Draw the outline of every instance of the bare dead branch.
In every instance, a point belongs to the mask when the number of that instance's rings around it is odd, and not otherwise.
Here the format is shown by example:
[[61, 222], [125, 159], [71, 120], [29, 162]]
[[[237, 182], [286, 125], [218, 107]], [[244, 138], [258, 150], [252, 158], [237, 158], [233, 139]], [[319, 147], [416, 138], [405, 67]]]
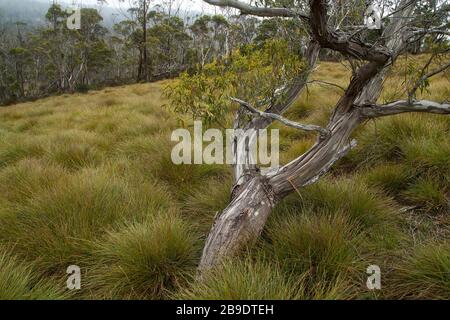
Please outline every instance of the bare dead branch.
[[271, 113], [264, 112], [257, 109], [253, 107], [248, 103], [242, 100], [232, 97], [230, 99], [235, 102], [238, 103], [252, 113], [261, 117], [276, 120], [287, 126], [297, 129], [308, 131], [315, 131], [319, 132], [322, 137], [329, 135], [329, 131], [326, 129], [316, 125], [301, 124], [290, 120], [279, 115]]
[[400, 100], [395, 102], [383, 105], [367, 105], [360, 107], [361, 113], [364, 117], [369, 118], [374, 118], [393, 115], [409, 112], [419, 112], [439, 114], [450, 114], [450, 103], [440, 103], [432, 101], [424, 100], [419, 100], [410, 102], [406, 100]]
[[447, 25], [443, 25], [443, 26], [432, 28], [409, 28], [409, 29], [412, 33], [412, 34], [416, 35], [435, 34], [450, 35], [450, 32]]
[[297, 12], [293, 10], [287, 8], [277, 7], [259, 7], [253, 6], [241, 1], [235, 0], [203, 0], [209, 4], [221, 7], [228, 7], [240, 10], [241, 14], [249, 14], [262, 17], [297, 17], [308, 20], [309, 16], [302, 12]]
[[305, 186], [313, 184], [316, 182], [324, 175], [329, 171], [334, 164], [345, 156], [353, 149], [357, 146], [357, 140], [353, 139], [346, 145], [340, 150], [336, 152], [335, 157], [326, 165], [314, 176], [304, 183], [302, 186]]

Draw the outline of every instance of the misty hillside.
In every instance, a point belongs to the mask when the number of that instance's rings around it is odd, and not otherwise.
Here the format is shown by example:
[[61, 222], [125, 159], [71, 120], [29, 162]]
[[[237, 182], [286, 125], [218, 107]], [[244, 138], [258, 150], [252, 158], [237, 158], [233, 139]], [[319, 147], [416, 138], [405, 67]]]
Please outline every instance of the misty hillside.
[[[45, 0], [18, 0], [14, 1], [8, 0], [0, 0], [0, 26], [6, 24], [6, 25], [13, 24], [17, 22], [23, 22], [32, 25], [40, 25], [45, 23], [45, 15], [51, 4], [51, 1]], [[97, 9], [103, 18], [102, 24], [109, 29], [112, 29], [113, 25], [125, 19], [126, 11], [126, 4], [121, 9], [112, 7], [105, 5], [100, 6], [92, 4], [82, 6]], [[195, 17], [200, 14], [194, 10], [185, 11], [181, 10], [180, 15], [184, 20], [188, 17]], [[69, 1], [59, 1], [62, 7], [71, 7], [71, 2]]]
[[[45, 15], [51, 3], [50, 1], [42, 0], [19, 0], [15, 1], [5, 0], [0, 0], [0, 25], [5, 24], [12, 24], [18, 22], [18, 21], [26, 23], [30, 25], [40, 25], [45, 23]], [[106, 6], [88, 5], [87, 7], [97, 8], [103, 17], [103, 25], [111, 29], [114, 23], [120, 22], [123, 18], [121, 12], [117, 9]], [[70, 7], [70, 1], [65, 2], [60, 0], [61, 7]]]

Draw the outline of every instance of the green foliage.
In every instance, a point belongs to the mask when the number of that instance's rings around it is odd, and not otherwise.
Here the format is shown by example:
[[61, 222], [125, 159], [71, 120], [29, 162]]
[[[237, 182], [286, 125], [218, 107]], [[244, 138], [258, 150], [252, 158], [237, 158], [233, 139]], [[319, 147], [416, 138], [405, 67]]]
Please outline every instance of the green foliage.
[[272, 103], [277, 99], [276, 94], [277, 89], [295, 77], [304, 67], [302, 60], [289, 49], [287, 42], [280, 40], [272, 40], [266, 42], [260, 50], [254, 46], [247, 46], [234, 53], [224, 61], [218, 60], [203, 67], [194, 74], [185, 73], [173, 84], [169, 84], [165, 91], [171, 103], [170, 107], [181, 115], [189, 115], [196, 119], [202, 119], [207, 123], [220, 123], [232, 108], [230, 97], [234, 96], [245, 100], [254, 105], [261, 105], [260, 101], [265, 101], [265, 104]]
[[17, 99], [37, 96], [51, 92], [73, 91], [86, 92], [89, 86], [100, 77], [99, 72], [110, 66], [112, 50], [106, 40], [107, 29], [101, 25], [103, 18], [96, 9], [88, 8], [82, 8], [80, 13], [81, 21], [80, 30], [69, 30], [66, 23], [69, 13], [58, 4], [54, 4], [49, 8], [45, 17], [48, 23], [48, 27], [36, 28], [31, 30], [22, 24], [17, 23], [17, 39], [14, 39], [16, 31], [6, 30], [2, 45], [2, 51], [7, 54], [0, 54], [0, 86], [5, 86], [5, 91], [0, 94], [0, 103], [10, 98]]

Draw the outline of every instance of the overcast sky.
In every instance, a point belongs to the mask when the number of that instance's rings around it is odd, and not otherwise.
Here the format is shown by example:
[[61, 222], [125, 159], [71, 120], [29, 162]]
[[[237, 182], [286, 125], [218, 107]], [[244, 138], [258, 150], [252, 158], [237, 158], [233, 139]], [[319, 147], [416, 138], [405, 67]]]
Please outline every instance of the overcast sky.
[[[218, 9], [207, 4], [201, 0], [175, 0], [177, 6], [180, 5], [184, 9], [191, 9], [197, 11], [201, 11], [212, 12]], [[122, 1], [118, 0], [107, 0], [108, 6], [115, 7], [119, 7], [126, 8], [129, 4], [130, 0], [126, 0]], [[72, 3], [87, 5], [97, 4], [97, 0], [60, 0], [60, 2]], [[164, 2], [164, 0], [154, 0], [155, 3], [159, 3]], [[46, 0], [51, 4], [52, 0]]]

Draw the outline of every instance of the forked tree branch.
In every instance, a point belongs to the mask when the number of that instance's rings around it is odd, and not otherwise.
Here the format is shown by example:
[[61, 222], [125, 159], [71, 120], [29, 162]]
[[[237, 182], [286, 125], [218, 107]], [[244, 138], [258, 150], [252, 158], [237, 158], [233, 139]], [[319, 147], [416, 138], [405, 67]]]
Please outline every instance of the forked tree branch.
[[[391, 55], [394, 60], [405, 44], [399, 31], [408, 21], [403, 19], [396, 19], [384, 29], [383, 36], [389, 39], [386, 43], [387, 52], [392, 53], [380, 61], [375, 59], [362, 66], [355, 73], [344, 95], [339, 101], [336, 106], [327, 128], [331, 131], [331, 135], [325, 140], [315, 144], [309, 151], [295, 159], [278, 170], [269, 173], [270, 182], [276, 192], [283, 194], [289, 193], [293, 185], [300, 187], [312, 180], [324, 167], [329, 169], [328, 164], [335, 162], [342, 150], [346, 150], [346, 146], [351, 139], [351, 135], [364, 119], [355, 105], [362, 105], [372, 101], [376, 101], [381, 92], [383, 80], [391, 63]], [[326, 3], [322, 0], [311, 0], [311, 17], [318, 16], [325, 25], [325, 30], [319, 25], [315, 31], [315, 38], [325, 37], [327, 43], [330, 34], [326, 24]], [[403, 10], [395, 15], [409, 15], [414, 7], [408, 0], [403, 0], [402, 4]], [[314, 19], [310, 19], [314, 28]], [[345, 43], [342, 48], [346, 51]], [[353, 46], [348, 44], [348, 48]]]
[[[296, 76], [290, 84], [283, 86], [275, 102], [268, 107], [265, 111], [267, 113], [281, 115], [292, 105], [307, 84], [307, 80], [310, 74], [314, 69], [316, 63], [320, 48], [317, 42], [312, 40], [307, 47], [305, 53], [306, 67], [301, 73]], [[258, 130], [266, 128], [275, 120], [273, 117], [254, 117], [249, 121], [243, 117], [245, 113], [248, 109], [240, 108], [236, 114], [234, 124], [235, 129], [254, 130]], [[234, 180], [237, 185], [244, 183], [249, 176], [245, 173], [255, 168], [252, 166], [246, 165], [244, 161], [236, 161], [237, 164], [234, 165]], [[240, 137], [235, 137], [233, 155], [235, 158], [246, 157], [245, 144], [241, 143]]]
[[390, 57], [391, 55], [388, 49], [379, 45], [368, 44], [348, 36], [348, 34], [331, 30], [328, 25], [327, 3], [323, 0], [310, 0], [311, 16], [310, 20], [310, 25], [315, 38], [320, 44], [324, 48], [335, 50], [347, 56], [362, 60], [371, 61], [384, 64]]
[[[307, 84], [308, 79], [316, 64], [320, 49], [319, 45], [315, 40], [311, 40], [305, 51], [306, 66], [304, 70], [294, 77], [294, 78], [290, 83], [283, 86], [281, 91], [273, 103], [268, 106], [265, 111], [267, 113], [282, 115], [297, 99]], [[257, 130], [267, 128], [271, 123], [275, 119], [258, 117], [253, 119], [247, 123], [244, 129], [253, 129]], [[242, 119], [238, 119], [240, 123], [246, 123]]]

